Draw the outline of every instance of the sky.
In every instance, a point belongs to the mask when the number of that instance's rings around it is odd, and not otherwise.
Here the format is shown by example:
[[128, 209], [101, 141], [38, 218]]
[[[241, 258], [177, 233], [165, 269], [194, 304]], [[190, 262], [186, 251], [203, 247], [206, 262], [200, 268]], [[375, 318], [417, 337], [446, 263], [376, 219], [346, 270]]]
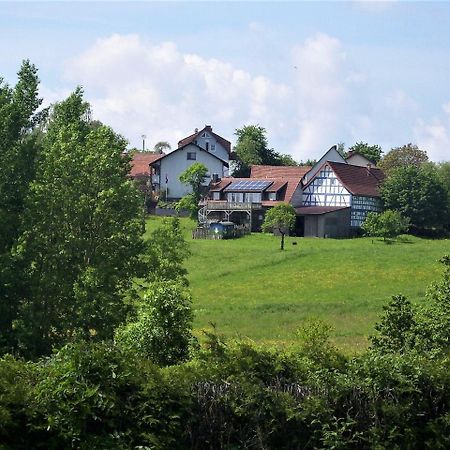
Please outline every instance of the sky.
[[360, 141], [380, 145], [384, 151], [411, 142], [426, 150], [432, 161], [450, 160], [450, 2], [363, 1], [303, 2], [233, 2], [229, 1], [185, 2], [67, 2], [10, 2], [0, 1], [0, 77], [13, 86], [22, 60], [29, 59], [38, 67], [44, 105], [65, 99], [78, 85], [83, 86], [86, 100], [92, 104], [93, 117], [111, 126], [128, 140], [130, 147], [142, 147], [142, 135], [146, 135], [145, 146], [151, 149], [157, 141], [168, 141], [175, 149], [179, 140], [208, 124], [217, 133], [235, 144], [235, 130], [245, 125], [258, 124], [266, 129], [269, 146], [281, 153], [291, 154], [297, 161], [318, 158], [334, 144], [344, 142], [347, 148]]

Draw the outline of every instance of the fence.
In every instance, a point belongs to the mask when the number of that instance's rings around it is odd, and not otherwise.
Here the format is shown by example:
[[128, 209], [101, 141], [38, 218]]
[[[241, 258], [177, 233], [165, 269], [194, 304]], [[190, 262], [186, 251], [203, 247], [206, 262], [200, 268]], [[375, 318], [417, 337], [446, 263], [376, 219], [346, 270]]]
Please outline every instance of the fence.
[[225, 237], [222, 233], [216, 233], [212, 230], [208, 228], [204, 228], [200, 227], [197, 228], [192, 231], [192, 239], [199, 239], [218, 240], [232, 238], [238, 238], [247, 234], [250, 234], [250, 230], [248, 226], [244, 225], [237, 225], [232, 231], [231, 235], [226, 233]]

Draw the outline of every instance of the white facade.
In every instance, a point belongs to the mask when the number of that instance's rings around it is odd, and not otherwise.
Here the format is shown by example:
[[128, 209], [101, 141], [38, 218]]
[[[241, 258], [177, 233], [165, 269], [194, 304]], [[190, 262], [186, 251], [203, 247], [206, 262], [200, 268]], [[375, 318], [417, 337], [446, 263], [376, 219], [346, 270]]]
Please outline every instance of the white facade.
[[325, 165], [310, 184], [303, 189], [303, 206], [351, 206], [351, 194], [341, 183], [331, 168], [327, 165]]
[[213, 174], [217, 174], [222, 178], [227, 170], [226, 163], [229, 161], [223, 161], [205, 150], [194, 144], [190, 144], [177, 149], [155, 163], [152, 167], [159, 168], [159, 176], [158, 178], [160, 190], [165, 193], [167, 187], [167, 192], [168, 198], [180, 198], [192, 192], [190, 186], [183, 184], [179, 179], [180, 174], [185, 171], [188, 167], [197, 162], [205, 165], [208, 169], [208, 175], [205, 181], [205, 186], [208, 185]]
[[342, 163], [346, 163], [346, 161], [340, 154], [337, 150], [337, 146], [333, 146], [323, 155], [304, 177], [305, 183], [309, 182], [315, 175], [326, 161], [338, 162]]
[[358, 153], [356, 153], [347, 158], [346, 162], [351, 165], [362, 166], [360, 167], [365, 167], [368, 165], [374, 166], [374, 163], [364, 156]]
[[219, 158], [228, 162], [229, 156], [228, 152], [220, 143], [215, 137], [214, 135], [205, 130], [199, 134], [199, 135], [194, 142], [200, 147], [211, 153]]

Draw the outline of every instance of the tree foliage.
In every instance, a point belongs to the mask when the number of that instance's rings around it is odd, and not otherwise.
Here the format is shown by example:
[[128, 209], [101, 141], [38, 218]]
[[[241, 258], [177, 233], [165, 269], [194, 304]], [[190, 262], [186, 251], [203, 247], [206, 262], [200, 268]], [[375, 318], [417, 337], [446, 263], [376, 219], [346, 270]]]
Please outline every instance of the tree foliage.
[[367, 236], [378, 237], [382, 237], [384, 241], [395, 238], [408, 230], [409, 224], [409, 219], [402, 216], [398, 211], [387, 210], [382, 213], [369, 212], [367, 215], [365, 220], [361, 227]]
[[190, 346], [193, 340], [192, 330], [193, 322], [192, 302], [190, 294], [185, 287], [175, 281], [161, 281], [149, 285], [146, 293], [137, 305], [136, 319], [119, 328], [116, 334], [116, 340], [120, 345], [149, 359], [161, 366], [173, 365], [184, 361], [188, 358]]
[[295, 224], [296, 216], [295, 211], [291, 204], [283, 203], [278, 205], [277, 205], [267, 211], [261, 228], [265, 231], [270, 231], [279, 233], [281, 236], [280, 248], [284, 251], [284, 240], [285, 236], [294, 225]]
[[183, 235], [178, 217], [163, 218], [161, 225], [151, 232], [149, 239], [146, 242], [146, 247], [142, 257], [144, 264], [144, 272], [141, 277], [147, 282], [164, 281], [177, 281], [188, 286], [187, 271], [184, 265], [184, 261], [190, 254], [190, 248]]
[[153, 150], [155, 153], [159, 153], [161, 154], [163, 153], [171, 150], [171, 146], [169, 142], [165, 141], [160, 141], [156, 143]]
[[17, 258], [25, 262], [27, 288], [20, 300], [20, 313], [15, 327], [19, 346], [25, 354], [36, 355], [49, 353], [53, 345], [60, 345], [71, 338], [100, 339], [111, 337], [114, 327], [122, 321], [126, 308], [123, 298], [136, 274], [139, 253], [142, 249], [141, 232], [140, 195], [128, 177], [129, 160], [123, 156], [125, 141], [104, 125], [91, 130], [89, 126], [89, 105], [84, 101], [81, 89], [77, 89], [67, 100], [55, 106], [49, 124], [35, 179], [32, 183], [26, 203], [25, 219], [17, 250]]
[[381, 159], [383, 153], [382, 149], [379, 145], [373, 144], [375, 145], [370, 145], [362, 141], [357, 143], [348, 149], [350, 151], [361, 154], [376, 164], [378, 164]]
[[192, 192], [181, 199], [176, 206], [177, 210], [185, 209], [190, 211], [190, 217], [196, 221], [199, 207], [198, 204], [201, 198], [204, 189], [203, 186], [205, 182], [208, 171], [208, 169], [204, 164], [196, 162], [188, 167], [185, 171], [180, 174], [179, 178], [181, 182], [191, 187]]
[[410, 220], [411, 225], [419, 229], [442, 226], [446, 221], [448, 200], [447, 193], [438, 177], [435, 168], [426, 166], [422, 167], [411, 165], [406, 167], [401, 167], [393, 172], [384, 182], [381, 186], [381, 193], [384, 204], [386, 208], [400, 212], [402, 216]]
[[233, 176], [238, 177], [248, 177], [250, 174], [251, 165], [295, 165], [299, 165], [290, 155], [280, 154], [276, 152], [273, 148], [269, 148], [265, 128], [258, 125], [247, 125], [240, 128], [236, 129], [235, 133], [237, 140], [234, 150], [236, 157], [235, 166], [233, 172]]
[[38, 95], [39, 81], [36, 68], [28, 61], [24, 61], [19, 71], [17, 84], [12, 88], [0, 79], [0, 349], [11, 351], [14, 346], [13, 323], [18, 313], [17, 294], [23, 290], [23, 277], [17, 275], [22, 269], [20, 262], [13, 258], [12, 252], [17, 243], [23, 217], [24, 205], [28, 196], [29, 186], [35, 176], [36, 162], [41, 146], [42, 134], [39, 127], [45, 118], [46, 110], [38, 111], [42, 101]]
[[426, 151], [419, 149], [417, 145], [409, 143], [409, 144], [394, 148], [383, 156], [378, 166], [388, 175], [397, 169], [413, 166], [414, 167], [419, 167], [428, 161], [428, 157]]

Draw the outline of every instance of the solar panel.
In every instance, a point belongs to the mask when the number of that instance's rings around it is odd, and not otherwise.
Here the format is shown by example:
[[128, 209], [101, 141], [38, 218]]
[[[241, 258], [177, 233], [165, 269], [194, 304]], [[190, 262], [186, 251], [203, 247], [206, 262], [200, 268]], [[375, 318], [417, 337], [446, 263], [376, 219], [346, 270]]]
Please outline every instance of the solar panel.
[[239, 181], [233, 182], [224, 190], [229, 191], [262, 191], [272, 184], [274, 182], [272, 181], [250, 180], [246, 180], [244, 181], [243, 180]]

